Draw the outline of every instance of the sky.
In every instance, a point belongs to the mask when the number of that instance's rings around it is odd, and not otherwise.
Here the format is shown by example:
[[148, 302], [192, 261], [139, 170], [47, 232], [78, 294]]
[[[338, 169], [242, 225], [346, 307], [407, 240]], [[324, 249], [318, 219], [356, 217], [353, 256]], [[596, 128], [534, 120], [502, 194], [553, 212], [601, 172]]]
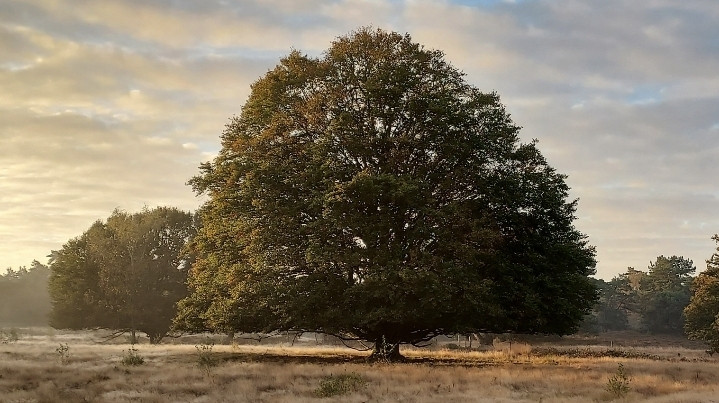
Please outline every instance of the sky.
[[335, 0], [247, 0], [0, 0], [0, 268], [28, 265], [35, 259], [46, 263], [48, 254], [118, 208], [131, 212], [163, 205], [195, 210], [202, 202], [186, 184], [201, 163], [212, 159], [220, 147], [219, 135], [230, 118], [240, 113], [252, 83], [277, 64], [280, 58], [294, 49], [319, 57], [333, 40], [365, 25], [407, 34], [427, 48], [443, 50], [446, 59], [466, 74], [466, 80], [485, 92], [496, 91], [521, 130], [522, 141], [534, 140], [551, 165], [567, 176], [572, 199], [579, 198], [576, 226], [597, 249], [597, 277], [609, 279], [631, 267], [644, 271], [660, 255], [691, 258], [700, 271], [717, 247], [710, 237], [719, 231], [719, 3], [714, 0], [513, 0]]

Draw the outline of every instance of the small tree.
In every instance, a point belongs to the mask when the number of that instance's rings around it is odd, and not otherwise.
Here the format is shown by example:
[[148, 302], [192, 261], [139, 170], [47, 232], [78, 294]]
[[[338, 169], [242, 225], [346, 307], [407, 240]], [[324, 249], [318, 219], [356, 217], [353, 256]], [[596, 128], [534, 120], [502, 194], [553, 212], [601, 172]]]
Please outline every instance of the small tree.
[[463, 74], [444, 60], [442, 52], [425, 49], [408, 36], [365, 28], [335, 41], [320, 59], [293, 52], [252, 86], [252, 92], [239, 117], [232, 118], [222, 136], [222, 149], [214, 162], [201, 165], [201, 174], [190, 181], [196, 191], [210, 196], [200, 213], [204, 224], [191, 248], [199, 255], [188, 282], [193, 294], [181, 302], [177, 325], [200, 330], [236, 331], [311, 330], [374, 342], [376, 356], [397, 358], [400, 343], [421, 343], [439, 334], [490, 331], [572, 333], [597, 297], [588, 276], [594, 272], [594, 250], [572, 225], [576, 203], [568, 200], [566, 178], [551, 167], [533, 143], [520, 143], [517, 128], [494, 93], [484, 93], [465, 82]]
[[134, 344], [136, 330], [146, 332], [152, 344], [159, 342], [169, 330], [176, 311], [175, 305], [187, 292], [185, 283], [191, 260], [182, 253], [185, 243], [196, 233], [192, 214], [172, 208], [162, 207], [133, 214], [116, 211], [105, 222], [97, 221], [83, 235], [70, 241], [59, 251], [53, 253], [51, 260], [50, 292], [52, 297], [51, 325], [58, 328], [77, 328], [100, 327], [130, 331]]
[[[684, 329], [689, 338], [700, 340], [707, 342], [711, 353], [719, 352], [719, 245], [717, 250], [707, 262], [707, 269], [699, 274], [693, 282], [691, 289], [692, 293], [690, 301], [684, 311], [685, 319]], [[715, 235], [711, 238], [719, 244], [719, 236]]]

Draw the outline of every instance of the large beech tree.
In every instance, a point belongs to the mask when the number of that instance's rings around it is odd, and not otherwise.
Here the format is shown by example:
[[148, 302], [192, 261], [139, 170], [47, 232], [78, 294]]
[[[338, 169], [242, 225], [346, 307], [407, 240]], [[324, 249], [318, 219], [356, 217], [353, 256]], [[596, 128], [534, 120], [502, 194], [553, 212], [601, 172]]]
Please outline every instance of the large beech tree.
[[518, 130], [495, 93], [484, 93], [466, 82], [463, 74], [444, 60], [443, 53], [412, 42], [409, 36], [365, 28], [336, 40], [320, 59], [293, 51], [254, 85], [240, 116], [232, 118], [222, 134], [222, 149], [213, 162], [201, 165], [201, 173], [190, 181], [196, 191], [210, 197], [199, 213], [204, 224], [191, 247], [198, 256], [188, 281], [192, 294], [180, 303], [177, 327], [191, 330], [242, 331], [302, 330], [317, 331], [375, 342], [376, 354], [397, 358], [399, 343], [419, 343], [439, 334], [470, 331], [571, 333], [594, 303], [597, 292], [587, 276], [594, 273], [594, 250], [573, 226], [576, 203], [569, 200], [565, 176], [554, 171], [533, 143], [519, 143]]
[[161, 207], [132, 214], [116, 210], [105, 222], [97, 221], [82, 235], [67, 242], [61, 250], [52, 252], [50, 263], [51, 272], [49, 286], [52, 303], [50, 323], [53, 327], [76, 329], [101, 327], [131, 332], [134, 341], [136, 329], [146, 333], [153, 344], [159, 342], [169, 331], [176, 312], [176, 302], [187, 295], [187, 273], [192, 262], [191, 258], [183, 252], [183, 248], [196, 231], [193, 215], [173, 208]]

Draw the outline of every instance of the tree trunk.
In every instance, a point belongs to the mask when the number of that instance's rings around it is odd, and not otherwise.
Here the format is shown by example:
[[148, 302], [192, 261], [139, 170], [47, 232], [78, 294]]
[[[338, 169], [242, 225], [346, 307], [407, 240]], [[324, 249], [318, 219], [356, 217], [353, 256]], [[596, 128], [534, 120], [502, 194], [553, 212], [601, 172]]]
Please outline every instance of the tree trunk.
[[164, 334], [160, 333], [148, 333], [150, 344], [159, 344], [164, 337]]
[[131, 330], [130, 343], [132, 345], [133, 345], [137, 343], [137, 341], [136, 332], [134, 328]]
[[226, 344], [230, 345], [233, 343], [234, 339], [235, 332], [233, 331], [229, 331], [226, 333], [226, 337], [223, 343]]
[[384, 335], [380, 339], [375, 341], [375, 347], [373, 352], [370, 357], [370, 359], [379, 361], [392, 362], [403, 361], [404, 357], [400, 353], [400, 342], [389, 342]]

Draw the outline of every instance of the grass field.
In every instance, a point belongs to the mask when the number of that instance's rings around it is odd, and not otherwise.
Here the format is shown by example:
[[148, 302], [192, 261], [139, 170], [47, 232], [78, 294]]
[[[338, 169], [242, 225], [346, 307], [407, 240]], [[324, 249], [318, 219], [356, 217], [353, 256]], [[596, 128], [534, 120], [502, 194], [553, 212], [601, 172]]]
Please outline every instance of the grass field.
[[392, 364], [366, 361], [367, 354], [342, 347], [318, 346], [306, 341], [292, 346], [288, 343], [271, 344], [215, 345], [197, 340], [188, 344], [134, 345], [135, 349], [119, 340], [101, 343], [103, 333], [58, 332], [47, 330], [21, 331], [17, 340], [0, 344], [0, 402], [304, 402], [327, 401], [358, 402], [587, 402], [615, 401], [684, 402], [719, 402], [719, 358], [706, 355], [701, 349], [679, 345], [658, 347], [639, 342], [632, 343], [597, 340], [598, 344], [572, 342], [568, 339], [557, 342], [516, 343], [496, 343], [477, 352], [446, 348], [447, 344], [428, 349], [403, 349], [408, 362]]

